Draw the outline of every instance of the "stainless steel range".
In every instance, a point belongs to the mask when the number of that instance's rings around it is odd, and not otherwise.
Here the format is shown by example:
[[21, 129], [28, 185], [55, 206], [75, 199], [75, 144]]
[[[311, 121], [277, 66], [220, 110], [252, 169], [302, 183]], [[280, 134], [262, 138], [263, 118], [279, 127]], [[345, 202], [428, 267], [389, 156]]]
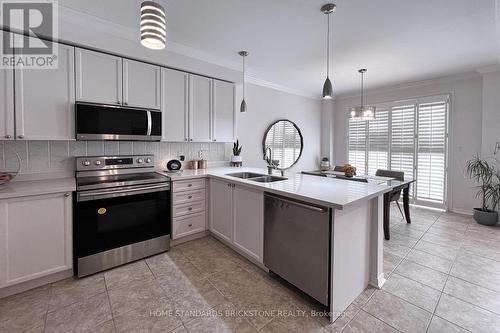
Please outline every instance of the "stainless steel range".
[[155, 172], [153, 155], [141, 155], [139, 156], [117, 156], [81, 157], [76, 158], [76, 173], [77, 191], [74, 197], [74, 219], [73, 219], [75, 274], [80, 277], [88, 275], [168, 250], [170, 245], [171, 218], [170, 203], [170, 178]]

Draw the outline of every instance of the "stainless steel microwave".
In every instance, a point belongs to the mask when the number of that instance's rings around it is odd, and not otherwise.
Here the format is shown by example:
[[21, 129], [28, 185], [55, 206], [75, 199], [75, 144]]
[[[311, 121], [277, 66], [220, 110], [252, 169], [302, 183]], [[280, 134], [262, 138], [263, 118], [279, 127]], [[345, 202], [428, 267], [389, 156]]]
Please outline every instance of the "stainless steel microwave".
[[162, 118], [160, 110], [128, 107], [80, 102], [76, 102], [75, 108], [76, 116], [76, 140], [120, 140], [143, 141], [160, 141], [162, 132]]

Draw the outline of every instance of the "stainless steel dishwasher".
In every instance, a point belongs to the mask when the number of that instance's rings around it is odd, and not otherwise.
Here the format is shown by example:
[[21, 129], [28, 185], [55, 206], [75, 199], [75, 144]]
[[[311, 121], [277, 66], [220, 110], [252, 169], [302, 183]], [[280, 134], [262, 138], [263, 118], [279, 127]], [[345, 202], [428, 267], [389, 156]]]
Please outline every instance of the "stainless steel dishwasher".
[[265, 193], [264, 243], [264, 264], [271, 271], [292, 284], [324, 305], [329, 305], [330, 239], [330, 209]]

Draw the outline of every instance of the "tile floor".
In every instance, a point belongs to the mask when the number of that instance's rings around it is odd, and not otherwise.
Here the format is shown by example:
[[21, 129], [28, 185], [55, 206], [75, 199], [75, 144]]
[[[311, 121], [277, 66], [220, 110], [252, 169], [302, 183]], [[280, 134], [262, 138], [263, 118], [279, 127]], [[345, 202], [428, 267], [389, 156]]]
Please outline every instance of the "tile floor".
[[69, 279], [0, 300], [0, 332], [279, 332], [489, 332], [500, 332], [500, 227], [483, 227], [472, 221], [470, 217], [412, 208], [412, 225], [405, 224], [394, 208], [392, 214], [391, 240], [384, 243], [384, 265], [387, 281], [382, 290], [367, 288], [332, 325], [324, 316], [321, 308], [299, 293], [277, 281], [213, 238], [207, 237], [177, 246], [169, 252], [79, 280]]

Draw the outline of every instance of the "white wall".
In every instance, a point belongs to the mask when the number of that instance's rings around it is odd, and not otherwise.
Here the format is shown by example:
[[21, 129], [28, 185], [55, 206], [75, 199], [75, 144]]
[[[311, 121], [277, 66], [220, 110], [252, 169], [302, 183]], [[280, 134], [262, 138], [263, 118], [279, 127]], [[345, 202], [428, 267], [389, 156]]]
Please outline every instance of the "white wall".
[[300, 128], [304, 141], [304, 150], [298, 163], [289, 170], [293, 172], [299, 172], [303, 170], [313, 170], [318, 168], [320, 156], [321, 101], [307, 98], [248, 83], [245, 87], [245, 98], [248, 108], [246, 113], [239, 113], [239, 104], [241, 100], [241, 92], [239, 88], [236, 102], [238, 106], [236, 122], [236, 135], [243, 147], [242, 152], [243, 161], [245, 166], [267, 167], [263, 157], [262, 142], [265, 131], [275, 121], [281, 119], [287, 119], [295, 123]]
[[[474, 184], [464, 176], [464, 168], [466, 161], [475, 154], [481, 152], [482, 132], [482, 92], [483, 78], [478, 74], [469, 74], [438, 80], [418, 83], [366, 92], [366, 103], [377, 103], [401, 100], [434, 95], [451, 94], [449, 161], [448, 184], [448, 209], [459, 212], [468, 213], [475, 205], [477, 201], [473, 188]], [[334, 160], [336, 164], [343, 164], [347, 159], [347, 130], [348, 108], [355, 105], [359, 104], [359, 96], [341, 96], [335, 100], [334, 108], [335, 128], [334, 133], [335, 155]]]
[[483, 77], [483, 104], [482, 125], [483, 129], [482, 136], [482, 156], [488, 156], [492, 154], [497, 143], [500, 143], [500, 71], [495, 71], [497, 72], [485, 73]]

